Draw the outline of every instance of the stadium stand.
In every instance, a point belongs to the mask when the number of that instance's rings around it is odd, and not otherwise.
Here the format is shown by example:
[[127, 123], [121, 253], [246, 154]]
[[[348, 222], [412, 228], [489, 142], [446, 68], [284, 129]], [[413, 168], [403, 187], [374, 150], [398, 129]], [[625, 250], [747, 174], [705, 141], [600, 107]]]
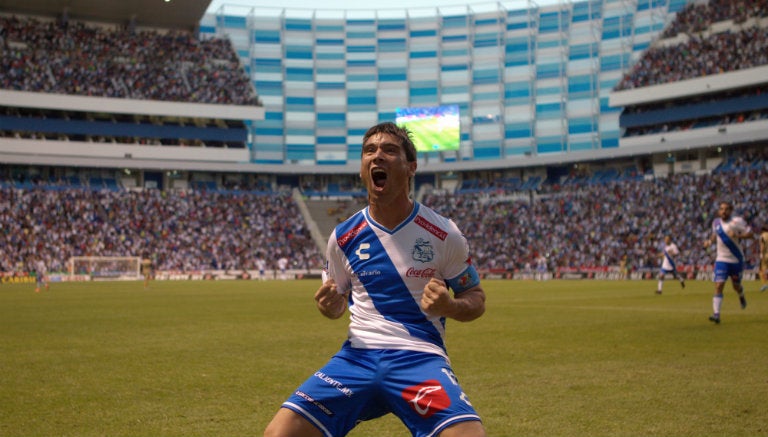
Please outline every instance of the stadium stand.
[[[650, 178], [619, 178], [618, 173], [598, 171], [590, 177], [577, 178], [569, 177], [562, 184], [554, 181], [544, 184], [534, 196], [516, 196], [514, 192], [495, 191], [479, 196], [474, 191], [434, 192], [424, 197], [424, 202], [456, 221], [463, 229], [475, 253], [473, 260], [481, 269], [505, 271], [522, 271], [542, 254], [548, 258], [551, 271], [561, 268], [604, 268], [618, 265], [622, 256], [627, 254], [634, 269], [654, 270], [658, 268], [659, 244], [666, 232], [672, 232], [683, 253], [680, 264], [690, 268], [707, 269], [712, 260], [701, 244], [710, 234], [709, 222], [713, 217], [715, 203], [721, 199], [732, 199], [740, 212], [756, 227], [768, 219], [760, 208], [768, 198], [768, 151], [761, 147], [732, 151], [715, 172], [698, 175], [689, 173]], [[754, 265], [757, 254], [756, 241], [748, 240], [745, 244], [750, 262]]]
[[[0, 271], [10, 271], [33, 254], [45, 254], [52, 271], [63, 270], [66, 258], [76, 255], [122, 256], [146, 250], [157, 256], [157, 268], [169, 270], [252, 269], [257, 256], [272, 260], [286, 254], [298, 269], [321, 269], [323, 244], [312, 231], [316, 225], [326, 237], [334, 223], [361, 207], [365, 197], [357, 180], [356, 147], [363, 127], [388, 114], [367, 103], [371, 96], [361, 91], [333, 110], [326, 110], [335, 88], [326, 89], [324, 103], [310, 106], [301, 95], [276, 96], [268, 81], [256, 80], [274, 73], [274, 66], [261, 57], [241, 67], [242, 52], [228, 40], [214, 38], [223, 28], [206, 28], [199, 39], [184, 31], [132, 28], [0, 14], [4, 68], [0, 74], [0, 246]], [[768, 220], [756, 207], [768, 201], [765, 142], [766, 41], [765, 2], [670, 2], [664, 14], [680, 11], [659, 40], [653, 39], [651, 18], [661, 3], [632, 2], [631, 17], [645, 23], [648, 46], [630, 71], [621, 54], [581, 58], [578, 51], [593, 43], [577, 32], [567, 50], [547, 51], [548, 34], [572, 30], [551, 23], [569, 22], [575, 29], [597, 19], [605, 24], [602, 43], [610, 48], [631, 27], [616, 17], [618, 1], [604, 6], [611, 14], [588, 13], [595, 2], [577, 2], [564, 9], [535, 9], [540, 58], [596, 61], [605, 70], [589, 72], [592, 94], [580, 89], [580, 76], [551, 74], [549, 65], [514, 61], [514, 54], [532, 48], [515, 33], [529, 30], [523, 16], [513, 11], [503, 18], [467, 13], [416, 20], [427, 28], [413, 31], [444, 49], [458, 51], [457, 39], [437, 37], [431, 26], [443, 21], [457, 27], [457, 38], [470, 28], [479, 35], [486, 24], [514, 21], [504, 36], [505, 60], [515, 69], [535, 69], [537, 97], [506, 82], [500, 90], [482, 73], [456, 81], [449, 61], [440, 72], [452, 84], [442, 92], [475, 96], [508, 114], [532, 113], [529, 127], [541, 124], [542, 130], [519, 133], [520, 126], [496, 126], [505, 116], [483, 118], [487, 103], [479, 103], [471, 144], [484, 153], [525, 142], [512, 166], [502, 160], [422, 158], [414, 185], [419, 199], [460, 223], [472, 245], [475, 261], [483, 271], [523, 271], [545, 254], [552, 269], [612, 267], [626, 254], [635, 269], [655, 269], [662, 233], [677, 229], [685, 266], [707, 269], [712, 259], [697, 242], [705, 237], [714, 201], [728, 197], [755, 226]], [[592, 99], [599, 100], [600, 112], [590, 112], [589, 131], [559, 131], [576, 124], [569, 111]], [[308, 20], [289, 21], [277, 33], [264, 28], [253, 35], [257, 43], [272, 43], [276, 36], [303, 34]], [[326, 137], [301, 126], [282, 125], [289, 113], [317, 117], [318, 128], [335, 134]], [[368, 30], [355, 35], [403, 31], [400, 21], [351, 22]], [[298, 50], [275, 62], [289, 64], [292, 85], [303, 81], [307, 72], [293, 68], [309, 51]], [[331, 76], [343, 70], [355, 82], [365, 83], [355, 62], [352, 70], [333, 68], [328, 57], [315, 66]], [[748, 125], [763, 133], [733, 142], [731, 132]], [[63, 107], [18, 103], [43, 96], [47, 101], [62, 97]], [[535, 153], [555, 138], [564, 153]], [[190, 114], [178, 108], [211, 104], [220, 114], [205, 110]], [[139, 61], [134, 65], [109, 50], [114, 46]], [[368, 63], [368, 47], [354, 45], [357, 57]], [[688, 134], [699, 129], [709, 142], [698, 144]], [[260, 110], [237, 116], [227, 115], [232, 107]], [[401, 46], [393, 39], [377, 40], [382, 49]], [[179, 103], [172, 111], [135, 110]], [[174, 55], [160, 58], [144, 42]], [[352, 125], [336, 118], [348, 108]], [[582, 148], [576, 140], [584, 135], [595, 138]], [[81, 105], [77, 97], [110, 104]], [[397, 71], [382, 70], [384, 77], [399, 78]], [[248, 74], [261, 89], [256, 99]], [[489, 131], [514, 137], [498, 141]], [[551, 96], [566, 105], [553, 110]], [[393, 90], [377, 82], [382, 96]], [[599, 92], [615, 89], [610, 101]], [[415, 94], [434, 87], [423, 82]], [[734, 46], [748, 56], [734, 57]], [[732, 79], [747, 72], [749, 81]], [[89, 53], [70, 49], [82, 44]], [[276, 106], [264, 109], [262, 99]], [[703, 78], [714, 90], [699, 85]]]
[[291, 262], [291, 268], [299, 270], [322, 268], [322, 258], [290, 193], [263, 194], [246, 192], [213, 192], [205, 190], [167, 191], [148, 189], [140, 191], [110, 190], [102, 185], [107, 182], [91, 180], [86, 186], [67, 186], [0, 184], [0, 248], [0, 271], [13, 272], [18, 262], [29, 262], [38, 255], [43, 255], [50, 271], [66, 271], [66, 261], [73, 256], [124, 256], [128, 254], [151, 254], [158, 270], [186, 272], [213, 270], [231, 270], [256, 269], [255, 259], [259, 257], [266, 259], [274, 270], [274, 261], [284, 254]]
[[[768, 151], [755, 147], [732, 151], [713, 174], [682, 174], [648, 179], [605, 177], [602, 171], [587, 179], [560, 184], [551, 180], [532, 196], [523, 195], [517, 189], [476, 192], [433, 190], [421, 200], [456, 221], [463, 228], [475, 254], [474, 261], [483, 271], [496, 270], [522, 271], [544, 253], [553, 268], [594, 268], [615, 266], [626, 253], [635, 269], [656, 269], [659, 245], [664, 233], [674, 229], [677, 243], [683, 249], [680, 265], [704, 269], [711, 263], [711, 256], [699, 244], [709, 236], [708, 222], [719, 199], [734, 199], [737, 210], [756, 226], [766, 219], [759, 207], [768, 201]], [[93, 179], [68, 186], [55, 186], [34, 181], [25, 184], [3, 183], [0, 192], [0, 246], [6, 248], [0, 256], [0, 270], [13, 269], [17, 262], [37, 253], [47, 253], [50, 270], [64, 269], [63, 263], [71, 256], [113, 256], [146, 252], [156, 255], [158, 269], [176, 271], [231, 270], [254, 269], [256, 256], [274, 260], [284, 253], [296, 269], [321, 269], [323, 256], [309, 234], [307, 223], [289, 193], [262, 194], [241, 191], [225, 192], [200, 188], [183, 191], [144, 190], [140, 192], [106, 189], [107, 181]], [[338, 220], [362, 207], [356, 200], [329, 200], [325, 210], [315, 212], [315, 217], [326, 215], [333, 220], [324, 225], [327, 233]], [[749, 259], [754, 263], [757, 247], [752, 240], [745, 242]]]

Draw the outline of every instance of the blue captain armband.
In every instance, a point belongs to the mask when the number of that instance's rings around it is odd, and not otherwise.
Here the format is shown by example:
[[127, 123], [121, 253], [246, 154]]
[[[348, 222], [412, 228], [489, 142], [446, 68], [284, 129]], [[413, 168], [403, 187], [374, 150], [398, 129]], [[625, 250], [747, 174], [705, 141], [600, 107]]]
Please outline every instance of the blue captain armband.
[[477, 271], [473, 265], [469, 265], [463, 273], [452, 279], [447, 280], [446, 282], [450, 289], [454, 290], [454, 294], [457, 294], [472, 288], [480, 284], [480, 279]]

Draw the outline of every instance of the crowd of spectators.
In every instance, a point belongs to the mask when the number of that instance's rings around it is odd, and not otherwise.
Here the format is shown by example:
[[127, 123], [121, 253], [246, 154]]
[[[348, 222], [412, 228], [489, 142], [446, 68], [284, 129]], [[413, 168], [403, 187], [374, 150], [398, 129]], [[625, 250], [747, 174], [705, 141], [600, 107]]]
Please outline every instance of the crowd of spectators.
[[[678, 264], [703, 268], [710, 267], [714, 260], [712, 252], [705, 249], [702, 244], [711, 234], [711, 222], [716, 212], [718, 202], [725, 200], [734, 201], [735, 209], [756, 227], [767, 220], [763, 206], [768, 202], [768, 153], [758, 155], [742, 157], [730, 163], [729, 171], [700, 175], [688, 173], [650, 179], [624, 180], [602, 184], [544, 185], [534, 200], [435, 192], [425, 197], [424, 202], [457, 222], [470, 243], [474, 263], [483, 269], [522, 270], [542, 256], [546, 257], [550, 268], [593, 268], [618, 266], [622, 257], [626, 255], [632, 268], [657, 269], [664, 235], [668, 233], [683, 251]], [[749, 259], [756, 261], [757, 241], [748, 240], [743, 243]]]
[[238, 57], [229, 40], [216, 38], [201, 40], [188, 32], [120, 29], [85, 24], [80, 22], [9, 16], [0, 16], [0, 89], [106, 97], [222, 104], [255, 105], [260, 103], [247, 75], [240, 65]]
[[[685, 80], [710, 75], [752, 68], [768, 64], [768, 29], [744, 22], [751, 18], [762, 18], [768, 16], [768, 0], [711, 0], [703, 3], [697, 2], [688, 4], [667, 27], [662, 33], [661, 39], [677, 36], [680, 32], [688, 35], [688, 39], [673, 46], [660, 45], [649, 48], [635, 65], [616, 86], [615, 90], [624, 90]], [[711, 29], [712, 24], [732, 19], [734, 25], [728, 31], [704, 32]]]
[[752, 27], [739, 32], [724, 32], [713, 34], [707, 37], [692, 37], [686, 42], [667, 47], [652, 47], [646, 51], [638, 62], [614, 89], [624, 90], [674, 82], [710, 75], [752, 68], [768, 64], [768, 28]]
[[[469, 240], [474, 262], [480, 269], [523, 270], [544, 256], [550, 269], [616, 267], [625, 255], [633, 269], [657, 269], [664, 235], [670, 234], [682, 251], [678, 264], [706, 269], [713, 264], [713, 248], [705, 249], [702, 243], [709, 237], [718, 202], [728, 199], [755, 228], [768, 221], [764, 207], [768, 202], [768, 151], [759, 148], [733, 156], [710, 174], [685, 173], [653, 178], [618, 179], [606, 183], [544, 184], [531, 196], [513, 196], [503, 192], [465, 194], [435, 190], [422, 198], [422, 202], [456, 221]], [[258, 257], [267, 260], [270, 269], [276, 269], [273, 261], [286, 256], [294, 269], [322, 269], [323, 255], [310, 236], [306, 223], [291, 195], [207, 190], [162, 191], [154, 189], [136, 191], [34, 186], [22, 189], [7, 185], [0, 193], [0, 271], [14, 271], [19, 262], [26, 263], [42, 257], [52, 271], [67, 271], [66, 261], [72, 256], [152, 256], [157, 269], [172, 271], [231, 270], [255, 270]], [[756, 261], [757, 240], [743, 241], [748, 261]]]
[[731, 20], [736, 24], [740, 24], [746, 22], [748, 18], [760, 18], [768, 16], [768, 0], [710, 0], [706, 2], [693, 2], [688, 4], [676, 15], [676, 19], [663, 31], [662, 38], [669, 38], [674, 37], [681, 33], [690, 34], [700, 33], [708, 29], [714, 23]]
[[67, 260], [73, 256], [143, 256], [152, 258], [156, 269], [170, 271], [233, 270], [256, 270], [258, 257], [264, 259], [270, 268], [276, 269], [275, 260], [285, 256], [291, 263], [290, 268], [307, 270], [322, 268], [322, 257], [296, 204], [288, 193], [267, 195], [245, 192], [232, 193], [200, 190], [170, 191], [147, 189], [140, 191], [92, 190], [88, 188], [42, 187], [19, 189], [6, 185], [0, 191], [0, 271], [15, 271], [19, 263], [26, 265], [43, 258], [50, 271], [67, 271]]

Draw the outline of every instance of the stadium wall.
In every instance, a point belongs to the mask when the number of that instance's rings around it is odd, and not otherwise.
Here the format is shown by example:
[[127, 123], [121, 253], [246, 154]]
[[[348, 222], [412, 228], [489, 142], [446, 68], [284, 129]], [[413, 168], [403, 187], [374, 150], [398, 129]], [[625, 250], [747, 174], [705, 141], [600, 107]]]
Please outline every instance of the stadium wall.
[[665, 2], [605, 1], [562, 2], [543, 8], [528, 0], [526, 9], [509, 9], [503, 3], [401, 11], [302, 11], [280, 8], [254, 8], [246, 15], [227, 14], [227, 7], [203, 17], [200, 26], [201, 37], [226, 36], [231, 39], [265, 106], [265, 119], [253, 123], [253, 163], [312, 168], [311, 173], [330, 167], [335, 172], [355, 172], [359, 162], [360, 139], [367, 128], [380, 121], [394, 120], [396, 107], [459, 104], [461, 123], [461, 146], [457, 152], [434, 152], [419, 154], [419, 169], [434, 172], [527, 167], [587, 159], [611, 158], [620, 146], [619, 109], [608, 104], [612, 88], [686, 1]]

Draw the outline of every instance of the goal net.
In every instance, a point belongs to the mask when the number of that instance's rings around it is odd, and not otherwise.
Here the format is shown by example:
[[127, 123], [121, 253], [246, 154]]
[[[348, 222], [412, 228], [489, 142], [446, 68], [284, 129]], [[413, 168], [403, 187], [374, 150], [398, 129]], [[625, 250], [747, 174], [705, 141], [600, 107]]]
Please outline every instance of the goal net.
[[88, 275], [94, 280], [129, 280], [141, 278], [140, 270], [141, 258], [133, 256], [119, 257], [79, 256], [69, 258], [69, 275]]

